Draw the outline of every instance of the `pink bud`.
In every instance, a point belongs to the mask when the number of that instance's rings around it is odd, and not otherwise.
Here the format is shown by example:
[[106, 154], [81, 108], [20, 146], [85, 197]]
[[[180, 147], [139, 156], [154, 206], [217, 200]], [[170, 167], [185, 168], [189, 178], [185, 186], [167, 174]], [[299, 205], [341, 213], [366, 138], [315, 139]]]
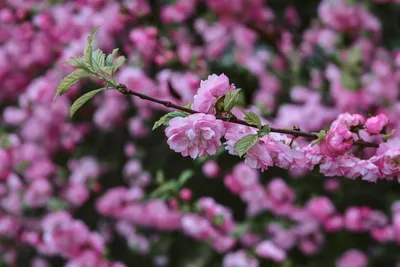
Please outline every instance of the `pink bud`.
[[219, 175], [220, 171], [218, 164], [214, 161], [209, 160], [202, 166], [202, 170], [204, 174], [207, 178], [215, 178]]
[[192, 197], [192, 192], [191, 190], [187, 188], [183, 188], [180, 192], [180, 198], [185, 201], [189, 201]]

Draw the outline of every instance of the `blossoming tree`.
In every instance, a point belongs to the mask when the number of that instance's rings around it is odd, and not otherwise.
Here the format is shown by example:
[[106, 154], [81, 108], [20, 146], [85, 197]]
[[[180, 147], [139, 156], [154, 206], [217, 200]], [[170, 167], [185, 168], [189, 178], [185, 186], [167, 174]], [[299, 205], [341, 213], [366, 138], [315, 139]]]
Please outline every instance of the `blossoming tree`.
[[336, 266], [343, 267], [398, 266], [400, 237], [400, 194], [397, 188], [400, 171], [400, 122], [399, 79], [400, 55], [396, 49], [400, 38], [395, 36], [399, 0], [356, 1], [346, 0], [299, 1], [225, 0], [132, 1], [124, 0], [29, 1], [10, 0], [0, 4], [0, 71], [2, 110], [0, 133], [0, 261], [6, 266], [120, 267], [125, 266], [198, 266], [249, 267], [272, 266], [299, 267]]

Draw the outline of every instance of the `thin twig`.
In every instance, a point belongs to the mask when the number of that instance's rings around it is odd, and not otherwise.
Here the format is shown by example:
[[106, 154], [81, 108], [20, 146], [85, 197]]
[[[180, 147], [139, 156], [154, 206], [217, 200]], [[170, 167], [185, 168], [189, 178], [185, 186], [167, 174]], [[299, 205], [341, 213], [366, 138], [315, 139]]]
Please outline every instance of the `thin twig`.
[[[116, 89], [121, 93], [125, 95], [132, 95], [151, 102], [157, 103], [166, 107], [185, 112], [190, 114], [201, 113], [197, 111], [175, 104], [169, 101], [160, 100], [137, 92], [130, 90], [123, 84], [119, 84]], [[299, 136], [311, 139], [316, 139], [319, 137], [312, 133], [295, 130], [276, 128], [271, 127], [270, 129], [272, 133], [273, 132], [292, 135], [295, 136]], [[248, 124], [246, 121], [236, 118], [236, 117], [229, 118], [218, 116], [216, 118], [223, 121], [239, 124], [255, 128], [257, 128], [256, 126]], [[354, 142], [355, 145], [362, 147], [378, 147], [379, 145], [375, 143], [368, 142], [360, 140]]]

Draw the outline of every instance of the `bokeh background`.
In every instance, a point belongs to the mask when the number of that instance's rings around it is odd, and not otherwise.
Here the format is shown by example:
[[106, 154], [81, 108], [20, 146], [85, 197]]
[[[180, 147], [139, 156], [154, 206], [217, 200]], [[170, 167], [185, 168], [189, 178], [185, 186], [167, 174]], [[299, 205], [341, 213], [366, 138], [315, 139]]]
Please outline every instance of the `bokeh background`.
[[[266, 230], [270, 224], [277, 223], [289, 229], [294, 221], [266, 210], [254, 215], [248, 213], [248, 203], [227, 188], [224, 179], [241, 160], [221, 150], [217, 155], [194, 160], [185, 158], [169, 149], [162, 127], [151, 131], [154, 121], [169, 110], [147, 102], [110, 91], [97, 96], [70, 118], [68, 111], [73, 99], [102, 85], [97, 80], [86, 80], [75, 85], [68, 94], [53, 100], [57, 85], [73, 69], [61, 63], [72, 57], [81, 55], [88, 35], [95, 26], [100, 26], [94, 43], [109, 54], [115, 47], [128, 61], [115, 77], [130, 89], [179, 104], [187, 104], [195, 94], [201, 80], [212, 74], [224, 74], [243, 92], [240, 104], [256, 111], [274, 124], [283, 127], [299, 126], [304, 131], [320, 131], [342, 112], [360, 113], [365, 115], [383, 112], [391, 119], [390, 129], [398, 128], [400, 121], [399, 83], [400, 5], [398, 1], [314, 0], [164, 0], [90, 0], [62, 1], [0, 0], [0, 232], [0, 266], [112, 266], [92, 257], [82, 259], [60, 249], [67, 246], [80, 250], [90, 247], [105, 262], [121, 262], [127, 266], [214, 267], [233, 267], [256, 266], [238, 261], [227, 263], [228, 254], [250, 247], [239, 242], [229, 249], [219, 251], [209, 242], [190, 237], [180, 228], [179, 219], [187, 213], [196, 213], [197, 199], [209, 197], [229, 209], [236, 224], [250, 224], [254, 235], [262, 240], [274, 236]], [[398, 182], [382, 180], [372, 183], [360, 180], [347, 180], [339, 177], [325, 178], [317, 171], [297, 176], [277, 167], [257, 174], [264, 189], [273, 178], [281, 177], [296, 196], [293, 206], [302, 207], [315, 197], [325, 196], [333, 203], [338, 214], [343, 214], [351, 207], [365, 207], [365, 216], [358, 215], [359, 230], [343, 229], [330, 232], [319, 226], [307, 234], [311, 244], [292, 246], [283, 261], [258, 258], [259, 266], [311, 267], [328, 266], [354, 267], [371, 266], [395, 266], [400, 262], [398, 230], [400, 222], [394, 220], [393, 204], [400, 196]], [[112, 210], [131, 205], [145, 206], [133, 215], [111, 215], [104, 210]], [[351, 248], [362, 252], [369, 265], [356, 257], [338, 265], [339, 259]], [[44, 222], [58, 219], [63, 230], [56, 231]], [[190, 189], [193, 196], [185, 200], [179, 194], [182, 187]], [[92, 236], [91, 242], [75, 240], [89, 232]], [[104, 198], [116, 189], [121, 190], [118, 196]], [[190, 178], [182, 185], [176, 182], [186, 176]], [[136, 216], [148, 219], [139, 223]], [[166, 185], [171, 185], [168, 190], [159, 190]]]

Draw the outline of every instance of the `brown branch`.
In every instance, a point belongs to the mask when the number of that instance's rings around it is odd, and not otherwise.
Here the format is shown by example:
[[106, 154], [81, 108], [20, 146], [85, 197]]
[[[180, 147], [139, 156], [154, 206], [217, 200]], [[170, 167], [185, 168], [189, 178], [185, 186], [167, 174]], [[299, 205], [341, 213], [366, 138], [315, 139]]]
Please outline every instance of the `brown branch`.
[[[130, 90], [124, 84], [120, 84], [116, 89], [121, 93], [125, 95], [132, 95], [151, 102], [157, 103], [166, 107], [185, 112], [190, 114], [201, 113], [197, 111], [175, 104], [169, 101], [160, 100], [137, 92]], [[319, 137], [312, 133], [304, 132], [296, 130], [283, 129], [270, 127], [271, 132], [286, 134], [299, 137], [303, 137], [311, 139], [316, 139]], [[237, 118], [235, 117], [229, 118], [218, 116], [216, 118], [223, 121], [244, 125], [250, 127], [257, 128], [256, 126], [248, 124], [246, 121]], [[378, 147], [379, 145], [375, 143], [368, 142], [361, 140], [359, 140], [354, 142], [355, 145], [362, 147]]]

